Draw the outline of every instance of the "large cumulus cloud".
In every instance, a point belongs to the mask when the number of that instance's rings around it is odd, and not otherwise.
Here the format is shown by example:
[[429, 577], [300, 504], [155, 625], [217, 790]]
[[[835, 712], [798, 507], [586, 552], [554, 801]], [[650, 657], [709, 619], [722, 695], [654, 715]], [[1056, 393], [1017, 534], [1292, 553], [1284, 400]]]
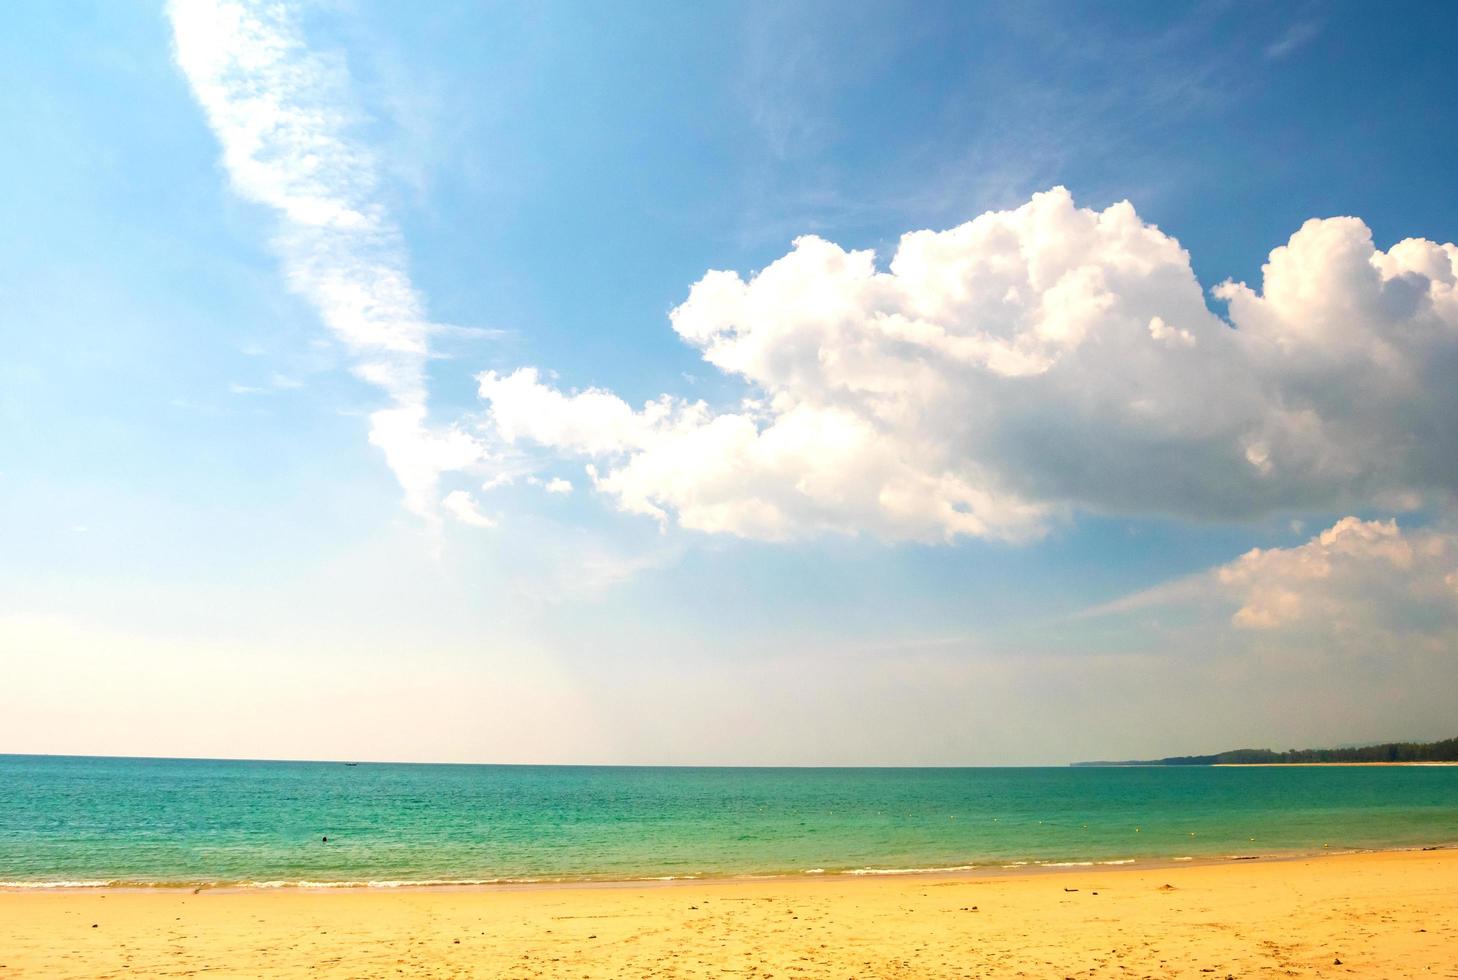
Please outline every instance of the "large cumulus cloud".
[[479, 376], [491, 427], [507, 443], [584, 461], [596, 487], [626, 509], [701, 530], [774, 540], [824, 532], [865, 532], [890, 540], [1032, 537], [1070, 509], [1235, 520], [1286, 508], [1409, 507], [1458, 490], [1458, 287], [1458, 248], [1414, 239], [1378, 251], [1365, 224], [1351, 217], [1308, 221], [1264, 266], [1261, 288], [1225, 282], [1211, 291], [1228, 306], [1228, 320], [1211, 311], [1184, 248], [1122, 202], [1102, 211], [1078, 208], [1067, 191], [1058, 187], [1011, 211], [989, 212], [949, 231], [908, 233], [883, 272], [870, 251], [850, 251], [811, 235], [756, 275], [709, 271], [671, 315], [672, 328], [716, 369], [744, 380], [749, 394], [740, 405], [719, 408], [666, 395], [637, 409], [603, 389], [561, 392], [531, 368]]

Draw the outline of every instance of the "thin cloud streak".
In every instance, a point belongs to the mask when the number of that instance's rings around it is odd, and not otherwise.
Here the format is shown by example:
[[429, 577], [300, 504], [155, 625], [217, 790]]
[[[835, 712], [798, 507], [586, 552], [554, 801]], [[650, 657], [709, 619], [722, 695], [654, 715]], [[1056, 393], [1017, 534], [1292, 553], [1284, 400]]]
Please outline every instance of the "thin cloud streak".
[[1300, 21], [1290, 26], [1280, 39], [1267, 46], [1264, 50], [1264, 56], [1269, 61], [1280, 61], [1315, 38], [1321, 31], [1321, 25], [1313, 21]]
[[370, 414], [370, 440], [382, 453], [404, 490], [406, 506], [432, 524], [439, 524], [439, 475], [471, 465], [482, 457], [483, 449], [464, 430], [430, 428], [425, 373], [434, 327], [410, 278], [402, 235], [379, 199], [379, 169], [373, 154], [349, 134], [360, 119], [351, 102], [349, 74], [342, 58], [310, 52], [287, 6], [232, 0], [174, 0], [168, 5], [177, 61], [222, 148], [223, 165], [238, 195], [275, 211], [281, 224], [273, 242], [290, 288], [307, 300], [351, 356], [353, 374], [384, 392], [389, 404]]

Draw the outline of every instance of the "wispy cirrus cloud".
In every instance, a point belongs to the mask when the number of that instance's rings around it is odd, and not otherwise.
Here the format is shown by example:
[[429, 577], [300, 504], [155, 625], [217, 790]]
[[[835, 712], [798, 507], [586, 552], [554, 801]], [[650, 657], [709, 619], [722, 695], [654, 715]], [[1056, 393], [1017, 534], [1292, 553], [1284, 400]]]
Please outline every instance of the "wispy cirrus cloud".
[[425, 370], [436, 330], [411, 279], [402, 235], [380, 198], [379, 165], [367, 146], [351, 134], [361, 119], [352, 102], [348, 69], [342, 57], [309, 50], [291, 10], [285, 4], [226, 0], [172, 0], [167, 8], [174, 35], [176, 59], [221, 146], [223, 166], [236, 193], [275, 212], [280, 223], [274, 243], [290, 288], [308, 301], [351, 356], [353, 374], [383, 391], [389, 403], [370, 414], [370, 442], [381, 450], [404, 491], [407, 507], [431, 522], [438, 521], [440, 474], [467, 467], [483, 458], [484, 448], [464, 429], [430, 425]]
[[1317, 37], [1321, 31], [1321, 23], [1310, 20], [1302, 20], [1293, 24], [1276, 40], [1265, 47], [1263, 52], [1266, 59], [1270, 61], [1282, 60]]

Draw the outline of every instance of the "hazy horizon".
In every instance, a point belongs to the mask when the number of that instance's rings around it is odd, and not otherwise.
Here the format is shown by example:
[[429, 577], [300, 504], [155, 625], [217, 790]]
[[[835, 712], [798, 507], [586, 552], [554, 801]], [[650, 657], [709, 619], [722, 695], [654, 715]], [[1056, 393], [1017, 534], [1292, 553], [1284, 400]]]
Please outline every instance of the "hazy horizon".
[[[833, 765], [800, 764], [668, 763], [638, 762], [602, 763], [560, 762], [506, 762], [486, 760], [459, 761], [443, 760], [291, 757], [287, 758], [263, 758], [239, 756], [219, 756], [123, 755], [104, 753], [0, 752], [0, 757], [125, 759], [141, 761], [299, 763], [359, 765], [430, 765], [589, 768], [774, 768], [779, 769], [856, 768], [879, 769], [915, 768], [939, 769], [982, 768], [1061, 768], [1084, 762], [1123, 762], [1127, 760], [1093, 756], [1068, 760], [1031, 763], [1013, 761], [967, 765], [957, 763], [880, 765], [865, 763]], [[1375, 743], [1351, 743], [1321, 746], [1263, 746], [1245, 745], [1181, 754], [1186, 755], [1212, 755], [1237, 749], [1339, 749], [1360, 747], [1364, 744], [1420, 743], [1424, 740], [1391, 738]], [[1178, 756], [1167, 754], [1149, 757], [1149, 761]]]

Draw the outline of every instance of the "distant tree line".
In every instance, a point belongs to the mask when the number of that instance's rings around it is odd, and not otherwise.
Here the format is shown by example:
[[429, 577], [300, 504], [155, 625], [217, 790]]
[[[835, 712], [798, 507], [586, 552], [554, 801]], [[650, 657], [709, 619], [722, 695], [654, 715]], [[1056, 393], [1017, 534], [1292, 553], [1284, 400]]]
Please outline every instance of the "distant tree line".
[[1429, 743], [1397, 742], [1366, 746], [1328, 749], [1295, 749], [1279, 752], [1268, 749], [1238, 749], [1210, 755], [1167, 757], [1162, 759], [1074, 763], [1078, 766], [1124, 766], [1145, 765], [1168, 766], [1203, 766], [1225, 764], [1387, 763], [1402, 762], [1458, 762], [1458, 738]]

